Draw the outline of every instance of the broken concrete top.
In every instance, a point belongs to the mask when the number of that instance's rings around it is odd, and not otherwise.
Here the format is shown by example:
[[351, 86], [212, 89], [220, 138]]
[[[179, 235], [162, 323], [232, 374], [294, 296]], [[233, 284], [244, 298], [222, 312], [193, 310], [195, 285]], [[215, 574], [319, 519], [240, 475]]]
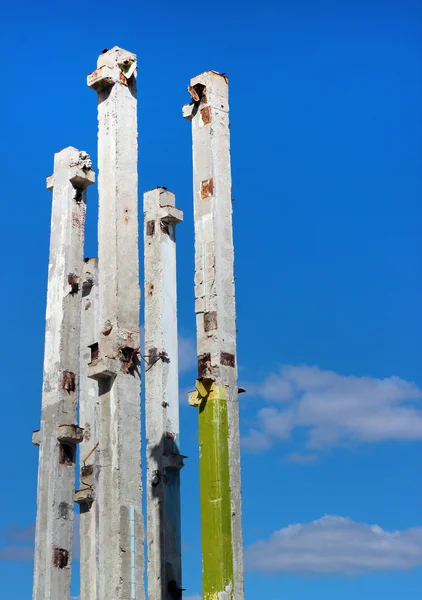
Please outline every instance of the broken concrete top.
[[111, 49], [101, 54], [98, 58], [97, 64], [97, 68], [100, 68], [104, 66], [111, 68], [118, 66], [122, 68], [122, 66], [129, 67], [131, 64], [136, 63], [137, 58], [135, 54], [119, 47], [116, 46]]

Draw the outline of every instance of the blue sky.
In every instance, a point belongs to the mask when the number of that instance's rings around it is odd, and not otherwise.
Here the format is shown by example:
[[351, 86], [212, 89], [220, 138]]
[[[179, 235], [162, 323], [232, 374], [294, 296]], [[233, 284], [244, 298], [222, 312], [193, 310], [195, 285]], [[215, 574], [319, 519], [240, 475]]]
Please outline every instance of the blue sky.
[[[243, 494], [247, 600], [418, 599], [422, 585], [422, 532], [420, 466], [422, 430], [422, 278], [422, 9], [419, 1], [369, 1], [221, 2], [188, 5], [169, 1], [144, 4], [30, 2], [26, 0], [3, 7], [0, 29], [3, 45], [2, 142], [0, 151], [3, 174], [2, 297], [3, 426], [1, 435], [3, 490], [0, 499], [0, 597], [27, 600], [32, 592], [31, 547], [36, 506], [37, 449], [31, 445], [31, 431], [39, 426], [51, 196], [45, 189], [45, 177], [52, 172], [54, 152], [70, 145], [89, 151], [96, 163], [96, 97], [84, 82], [102, 49], [118, 45], [138, 53], [140, 193], [161, 184], [174, 191], [186, 218], [178, 230], [179, 327], [181, 334], [181, 451], [189, 456], [183, 475], [184, 586], [189, 600], [201, 598], [196, 410], [188, 407], [185, 394], [195, 379], [191, 131], [181, 114], [189, 78], [209, 68], [227, 72], [230, 79], [234, 213], [240, 381], [249, 391], [241, 397]], [[86, 256], [96, 255], [96, 189], [89, 188]], [[72, 589], [77, 597], [77, 568]]]

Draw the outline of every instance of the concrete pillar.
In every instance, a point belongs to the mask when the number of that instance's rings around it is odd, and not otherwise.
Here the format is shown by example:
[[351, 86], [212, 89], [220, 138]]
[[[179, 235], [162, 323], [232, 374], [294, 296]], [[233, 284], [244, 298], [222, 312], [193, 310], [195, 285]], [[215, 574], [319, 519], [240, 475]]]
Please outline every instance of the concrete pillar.
[[79, 386], [80, 390], [79, 413], [79, 421], [84, 430], [84, 438], [79, 447], [80, 469], [80, 480], [79, 489], [75, 494], [75, 501], [80, 505], [80, 600], [97, 600], [97, 593], [99, 574], [97, 567], [97, 550], [98, 504], [95, 500], [95, 495], [98, 488], [99, 466], [99, 452], [97, 451], [99, 439], [99, 411], [98, 382], [88, 376], [88, 364], [91, 359], [92, 348], [98, 339], [98, 261], [95, 257], [84, 261], [82, 279], [81, 339], [80, 352], [80, 373]]
[[180, 453], [179, 428], [178, 361], [176, 287], [176, 224], [183, 220], [183, 212], [175, 207], [175, 195], [163, 188], [158, 188], [144, 194], [145, 308], [145, 375], [147, 458], [147, 533], [148, 555], [148, 600], [178, 600], [182, 598], [181, 571], [180, 471], [183, 466], [183, 457]]
[[97, 536], [99, 578], [97, 596], [100, 600], [142, 600], [144, 596], [143, 577], [144, 564], [143, 551], [142, 486], [140, 458], [140, 423], [139, 314], [140, 300], [138, 254], [138, 219], [136, 55], [115, 47], [99, 56], [97, 68], [88, 78], [88, 85], [98, 93], [98, 119], [99, 217], [98, 232], [99, 254], [99, 329], [98, 346], [93, 346], [88, 375], [99, 381], [99, 471], [98, 488], [95, 500], [98, 504], [99, 522]]
[[192, 121], [195, 240], [195, 304], [197, 331], [198, 377], [196, 384], [197, 392], [190, 396], [190, 403], [199, 406], [200, 479], [203, 568], [203, 600], [243, 600], [244, 593], [241, 518], [240, 454], [236, 346], [236, 320], [234, 290], [234, 253], [233, 249], [228, 87], [227, 78], [211, 70], [192, 79], [189, 89], [193, 101], [183, 109], [184, 117]]
[[33, 600], [69, 600], [73, 523], [74, 510], [73, 506], [76, 444], [81, 441], [84, 432], [77, 426], [77, 415], [80, 323], [82, 287], [81, 283], [86, 205], [86, 187], [95, 182], [89, 155], [69, 147], [55, 154], [53, 175], [47, 179], [47, 188], [53, 191], [50, 250], [48, 282], [41, 425], [40, 432], [34, 432], [33, 442], [40, 446], [39, 459]]

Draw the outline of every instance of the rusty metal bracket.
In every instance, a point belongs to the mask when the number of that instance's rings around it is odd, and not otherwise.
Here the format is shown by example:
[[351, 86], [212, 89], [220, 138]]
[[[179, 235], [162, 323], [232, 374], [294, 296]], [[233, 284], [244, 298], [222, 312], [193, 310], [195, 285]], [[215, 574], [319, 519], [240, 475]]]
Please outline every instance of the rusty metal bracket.
[[91, 456], [97, 448], [99, 446], [99, 442], [97, 442], [90, 452], [88, 454], [83, 460], [82, 463], [83, 461], [84, 466], [86, 466], [86, 462]]

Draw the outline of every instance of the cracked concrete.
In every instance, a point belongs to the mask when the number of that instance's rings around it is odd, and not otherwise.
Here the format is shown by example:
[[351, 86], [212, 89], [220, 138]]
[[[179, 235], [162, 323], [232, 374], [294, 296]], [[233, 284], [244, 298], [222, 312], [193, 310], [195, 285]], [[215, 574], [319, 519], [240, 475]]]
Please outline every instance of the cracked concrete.
[[96, 499], [99, 490], [98, 486], [100, 467], [98, 448], [94, 448], [99, 441], [99, 411], [98, 382], [88, 377], [88, 365], [91, 360], [91, 347], [98, 339], [98, 320], [97, 316], [99, 298], [98, 275], [98, 261], [95, 257], [84, 261], [82, 277], [81, 334], [80, 357], [80, 397], [79, 408], [81, 425], [84, 429], [84, 439], [79, 448], [80, 468], [80, 491], [87, 490], [84, 495], [88, 502], [80, 502], [80, 600], [97, 600], [97, 596], [99, 573], [99, 565], [97, 561], [97, 537], [99, 514]]
[[[95, 178], [88, 155], [70, 146], [54, 155], [54, 174], [47, 179], [47, 188], [53, 191], [46, 319], [41, 425], [40, 431], [35, 441], [39, 443], [39, 460], [34, 568], [33, 600], [69, 600], [72, 552], [73, 506], [76, 443], [80, 440], [80, 435], [59, 441], [60, 425], [77, 425], [78, 385], [81, 290], [77, 282], [82, 270], [86, 200], [86, 187], [92, 184]], [[71, 428], [67, 428], [67, 435], [71, 437]]]
[[180, 491], [180, 470], [183, 465], [183, 458], [180, 454], [179, 424], [178, 364], [176, 281], [176, 224], [182, 221], [183, 213], [175, 207], [175, 196], [163, 187], [144, 193], [145, 305], [145, 347], [146, 367], [145, 372], [147, 459], [147, 534], [148, 556], [148, 600], [166, 600], [177, 597], [177, 590], [182, 589]]
[[[191, 80], [189, 89], [193, 101], [183, 108], [183, 116], [192, 122], [195, 241], [195, 304], [197, 335], [198, 381], [206, 384], [206, 395], [200, 403], [199, 420], [201, 455], [201, 499], [203, 560], [203, 597], [208, 600], [216, 590], [212, 582], [222, 581], [221, 590], [232, 584], [231, 599], [244, 600], [244, 588], [241, 513], [240, 450], [236, 350], [236, 317], [234, 287], [234, 257], [232, 223], [232, 204], [228, 86], [227, 78], [213, 71], [207, 71]], [[211, 491], [204, 488], [212, 474], [222, 487], [221, 497], [224, 514], [230, 514], [229, 533], [225, 530], [219, 514], [214, 515], [221, 528], [221, 535], [212, 536], [207, 527], [208, 511], [213, 509]], [[215, 465], [208, 454], [214, 451], [220, 451], [223, 462], [220, 471], [211, 474], [206, 469]], [[216, 420], [207, 419], [208, 402], [220, 402], [221, 408], [216, 413]], [[229, 488], [225, 490], [224, 456], [226, 442], [228, 447]], [[227, 405], [228, 439], [224, 443], [224, 413]], [[214, 382], [215, 389], [220, 391], [216, 396], [210, 387], [210, 382]], [[234, 581], [226, 581], [232, 569]], [[231, 560], [226, 552], [231, 542]], [[224, 446], [214, 443], [221, 437]]]
[[136, 96], [136, 55], [115, 46], [98, 57], [97, 71], [88, 76], [88, 85], [98, 93], [98, 123], [99, 213], [98, 230], [99, 250], [98, 355], [88, 366], [88, 375], [99, 381], [99, 468], [97, 501], [98, 507], [97, 550], [97, 597], [102, 600], [145, 599], [143, 581], [144, 561], [143, 552], [142, 485], [140, 455], [140, 428], [139, 311], [140, 299], [138, 253], [137, 103]]

